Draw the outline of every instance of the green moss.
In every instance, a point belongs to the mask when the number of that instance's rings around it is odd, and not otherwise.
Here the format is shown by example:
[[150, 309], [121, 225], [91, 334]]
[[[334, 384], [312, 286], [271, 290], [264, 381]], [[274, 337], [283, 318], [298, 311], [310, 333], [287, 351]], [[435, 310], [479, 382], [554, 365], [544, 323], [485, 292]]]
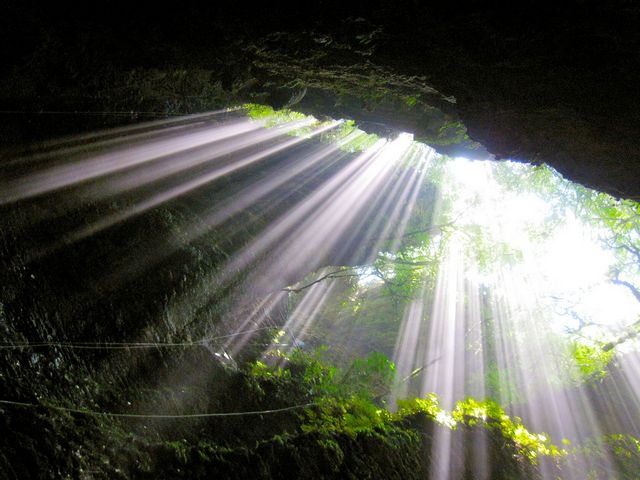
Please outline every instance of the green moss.
[[[308, 121], [313, 123], [309, 126], [295, 129], [288, 133], [292, 136], [303, 137], [312, 133], [314, 128], [331, 124], [332, 120], [321, 122], [311, 116], [287, 109], [276, 110], [269, 106], [258, 104], [245, 104], [243, 107], [251, 119], [264, 121], [266, 127], [270, 128], [292, 122], [301, 121]], [[341, 150], [351, 153], [361, 152], [373, 146], [381, 138], [374, 134], [368, 134], [358, 128], [353, 120], [346, 120], [320, 135], [320, 140], [326, 143], [336, 143]]]
[[185, 442], [181, 441], [173, 441], [171, 442], [167, 442], [166, 444], [174, 453], [176, 459], [178, 463], [186, 464], [189, 458], [189, 449]]

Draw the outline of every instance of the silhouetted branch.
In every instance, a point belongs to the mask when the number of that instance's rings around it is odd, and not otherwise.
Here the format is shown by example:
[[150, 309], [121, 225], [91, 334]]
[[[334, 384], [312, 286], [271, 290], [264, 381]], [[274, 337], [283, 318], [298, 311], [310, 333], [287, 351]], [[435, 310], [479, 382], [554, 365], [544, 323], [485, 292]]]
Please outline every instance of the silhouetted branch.
[[354, 270], [355, 267], [348, 267], [350, 268], [345, 268], [328, 273], [305, 285], [301, 287], [297, 288], [292, 288], [290, 287], [282, 289], [282, 291], [289, 292], [298, 293], [326, 279], [332, 278], [355, 277], [361, 275], [357, 273], [345, 275], [336, 275], [341, 273]]
[[628, 288], [634, 296], [639, 303], [640, 301], [640, 290], [634, 285], [629, 282], [615, 278], [614, 278], [610, 281], [615, 284], [624, 286]]

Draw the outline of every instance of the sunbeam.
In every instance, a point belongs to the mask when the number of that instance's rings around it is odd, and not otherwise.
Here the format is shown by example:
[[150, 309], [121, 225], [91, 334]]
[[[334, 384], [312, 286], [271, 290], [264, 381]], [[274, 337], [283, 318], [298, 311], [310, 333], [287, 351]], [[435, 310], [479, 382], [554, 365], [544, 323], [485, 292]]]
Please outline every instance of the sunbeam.
[[[0, 164], [0, 209], [4, 216], [0, 238], [7, 291], [0, 296], [0, 353], [8, 359], [0, 377], [19, 392], [0, 403], [27, 408], [51, 405], [66, 414], [138, 419], [121, 425], [142, 438], [183, 438], [219, 431], [229, 446], [241, 438], [254, 443], [315, 438], [325, 447], [339, 437], [354, 442], [412, 428], [407, 441], [418, 442], [422, 476], [435, 480], [514, 478], [568, 479], [621, 478], [632, 455], [626, 445], [640, 445], [640, 360], [640, 210], [637, 205], [570, 184], [549, 168], [445, 157], [405, 133], [386, 139], [366, 134], [347, 121], [324, 120], [248, 104], [243, 107], [117, 128], [43, 143]], [[103, 380], [91, 389], [78, 380], [54, 383], [58, 397], [31, 396], [17, 373], [30, 364], [27, 380], [57, 378], [66, 367]], [[283, 429], [273, 434], [262, 417], [281, 414]], [[222, 417], [257, 416], [248, 433], [241, 424]], [[178, 418], [198, 419], [189, 427]], [[253, 392], [255, 399], [229, 392]], [[129, 393], [118, 399], [117, 388]]]

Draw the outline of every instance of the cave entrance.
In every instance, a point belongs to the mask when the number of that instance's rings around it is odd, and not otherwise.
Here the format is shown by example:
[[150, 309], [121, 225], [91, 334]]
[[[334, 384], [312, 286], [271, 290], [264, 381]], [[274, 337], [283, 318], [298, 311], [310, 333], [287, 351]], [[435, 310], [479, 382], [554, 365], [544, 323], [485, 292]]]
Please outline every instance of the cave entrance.
[[[550, 454], [549, 441], [579, 444], [587, 439], [640, 434], [638, 340], [640, 308], [640, 208], [634, 201], [617, 199], [570, 182], [546, 166], [445, 157], [403, 132], [390, 140], [365, 133], [348, 121], [320, 120], [294, 112], [250, 104], [242, 108], [142, 124], [51, 142], [5, 164], [0, 193], [7, 283], [14, 288], [2, 298], [0, 313], [14, 319], [3, 331], [4, 346], [18, 351], [48, 379], [61, 374], [62, 365], [81, 364], [125, 389], [125, 380], [140, 386], [148, 373], [141, 365], [151, 360], [170, 363], [172, 349], [204, 348], [211, 362], [236, 370], [250, 363], [280, 373], [295, 355], [313, 355], [340, 371], [344, 382], [363, 385], [372, 404], [395, 411], [403, 398], [438, 398], [441, 424], [453, 419], [447, 415], [470, 397], [501, 406], [510, 415], [520, 417], [531, 430], [549, 432], [532, 447], [538, 455]], [[33, 372], [11, 369], [14, 388], [34, 381]], [[585, 452], [572, 452], [584, 473], [595, 467]], [[131, 349], [155, 348], [155, 356], [131, 358]], [[455, 451], [439, 450], [439, 469]], [[474, 415], [486, 419], [487, 404], [478, 403]], [[365, 357], [364, 377], [350, 377]], [[174, 408], [192, 408], [195, 400], [189, 396]], [[159, 382], [175, 383], [169, 367]], [[161, 407], [167, 405], [154, 396], [143, 401]], [[126, 348], [122, 357], [100, 351]], [[439, 449], [449, 441], [446, 435], [437, 443]], [[102, 365], [121, 368], [117, 375]], [[84, 355], [83, 348], [102, 353]], [[192, 381], [203, 381], [196, 371]]]

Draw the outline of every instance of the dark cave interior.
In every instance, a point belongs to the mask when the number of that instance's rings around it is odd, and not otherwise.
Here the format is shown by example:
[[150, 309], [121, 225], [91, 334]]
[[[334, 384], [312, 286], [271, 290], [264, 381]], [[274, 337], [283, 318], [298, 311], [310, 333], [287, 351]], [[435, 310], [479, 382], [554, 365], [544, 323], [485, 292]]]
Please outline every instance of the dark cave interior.
[[[556, 458], [533, 469], [534, 452], [555, 455], [549, 439], [530, 435], [517, 417], [509, 418], [497, 403], [465, 403], [457, 411], [460, 427], [452, 433], [433, 419], [444, 412], [427, 398], [407, 405], [402, 416], [380, 418], [379, 404], [360, 400], [359, 381], [387, 375], [388, 363], [373, 355], [338, 374], [311, 357], [293, 357], [287, 374], [258, 362], [248, 369], [232, 370], [210, 346], [177, 354], [169, 350], [66, 351], [63, 342], [76, 340], [100, 342], [112, 349], [134, 340], [194, 343], [209, 328], [221, 334], [237, 285], [218, 287], [209, 299], [196, 288], [213, 283], [222, 265], [344, 168], [339, 162], [306, 171], [293, 183], [278, 183], [269, 194], [202, 237], [187, 238], [187, 226], [202, 225], [213, 204], [227, 206], [264, 179], [280, 176], [300, 157], [327, 147], [316, 140], [275, 155], [269, 167], [251, 164], [185, 196], [69, 244], [66, 235], [154, 194], [154, 185], [126, 197], [91, 198], [91, 182], [11, 204], [0, 190], [0, 386], [13, 400], [37, 407], [31, 410], [0, 404], [0, 478], [208, 478], [425, 478], [432, 467], [427, 450], [443, 434], [461, 454], [450, 466], [464, 478], [556, 478]], [[233, 2], [170, 4], [112, 1], [85, 3], [6, 0], [0, 7], [0, 171], [13, 173], [16, 155], [45, 151], [50, 139], [158, 120], [191, 123], [181, 117], [250, 103], [289, 109], [324, 120], [347, 119], [366, 132], [398, 140], [405, 131], [445, 156], [548, 164], [567, 179], [621, 199], [640, 201], [640, 5], [635, 1], [501, 2], [285, 1], [254, 6]], [[378, 222], [374, 228], [362, 221], [349, 241], [336, 241], [321, 254], [253, 282], [247, 303], [233, 315], [251, 320], [257, 298], [281, 289], [296, 294], [293, 285], [328, 265], [343, 265], [337, 273], [351, 272], [369, 258], [359, 248], [376, 242], [376, 235], [395, 227]], [[637, 434], [623, 419], [639, 410], [637, 385], [612, 366], [608, 379], [565, 389], [582, 398], [619, 433], [606, 448], [640, 452]], [[183, 423], [103, 416], [85, 417], [77, 407], [91, 411], [251, 412], [246, 417], [189, 419]], [[434, 182], [417, 195], [423, 220], [433, 223], [438, 187]], [[261, 330], [236, 360], [254, 361], [271, 338]], [[63, 343], [45, 353], [12, 348], [15, 341], [48, 342], [54, 339]], [[620, 458], [616, 478], [635, 479], [639, 455]], [[276, 326], [291, 313], [289, 303], [278, 300], [268, 314]], [[477, 444], [487, 445], [491, 468], [479, 474]], [[622, 231], [632, 239], [629, 256], [640, 260], [635, 231]], [[302, 415], [288, 409], [292, 403], [313, 408], [300, 427]], [[234, 117], [234, 111], [212, 116], [214, 126]], [[375, 194], [368, 203], [382, 210], [386, 198]], [[242, 154], [255, 154], [269, 142], [249, 145]], [[335, 426], [354, 412], [356, 427]], [[105, 142], [128, 142], [107, 130]], [[37, 253], [57, 241], [53, 256]], [[64, 153], [53, 157], [52, 172], [63, 162]], [[144, 262], [158, 251], [169, 252], [148, 265]], [[420, 223], [416, 231], [437, 237], [447, 225], [437, 235]], [[608, 402], [612, 390], [619, 389], [619, 403]], [[354, 150], [339, 157], [351, 161], [360, 157]], [[0, 176], [0, 187], [20, 183]], [[581, 454], [600, 459], [587, 444]], [[480, 409], [489, 428], [477, 427]], [[316, 394], [332, 399], [318, 407]], [[571, 465], [565, 478], [580, 478]], [[37, 169], [42, 155], [26, 162]], [[161, 167], [172, 171], [170, 154]], [[189, 180], [208, 170], [197, 167]], [[379, 315], [392, 314], [387, 304]]]
[[[279, 2], [277, 9], [265, 4], [250, 7], [225, 2], [206, 5], [162, 6], [152, 3], [101, 2], [79, 6], [8, 1], [2, 8], [2, 57], [0, 99], [3, 111], [103, 111], [188, 113], [249, 101], [280, 107], [295, 104], [296, 110], [336, 118], [353, 118], [369, 131], [408, 131], [445, 154], [479, 157], [488, 152], [499, 158], [549, 164], [571, 179], [620, 197], [638, 198], [637, 141], [639, 125], [640, 36], [638, 26], [640, 10], [634, 2], [565, 2], [548, 6], [529, 1], [516, 4], [389, 2]], [[57, 134], [71, 118], [48, 120], [37, 116], [3, 113], [4, 143], [32, 137], [45, 122]]]

